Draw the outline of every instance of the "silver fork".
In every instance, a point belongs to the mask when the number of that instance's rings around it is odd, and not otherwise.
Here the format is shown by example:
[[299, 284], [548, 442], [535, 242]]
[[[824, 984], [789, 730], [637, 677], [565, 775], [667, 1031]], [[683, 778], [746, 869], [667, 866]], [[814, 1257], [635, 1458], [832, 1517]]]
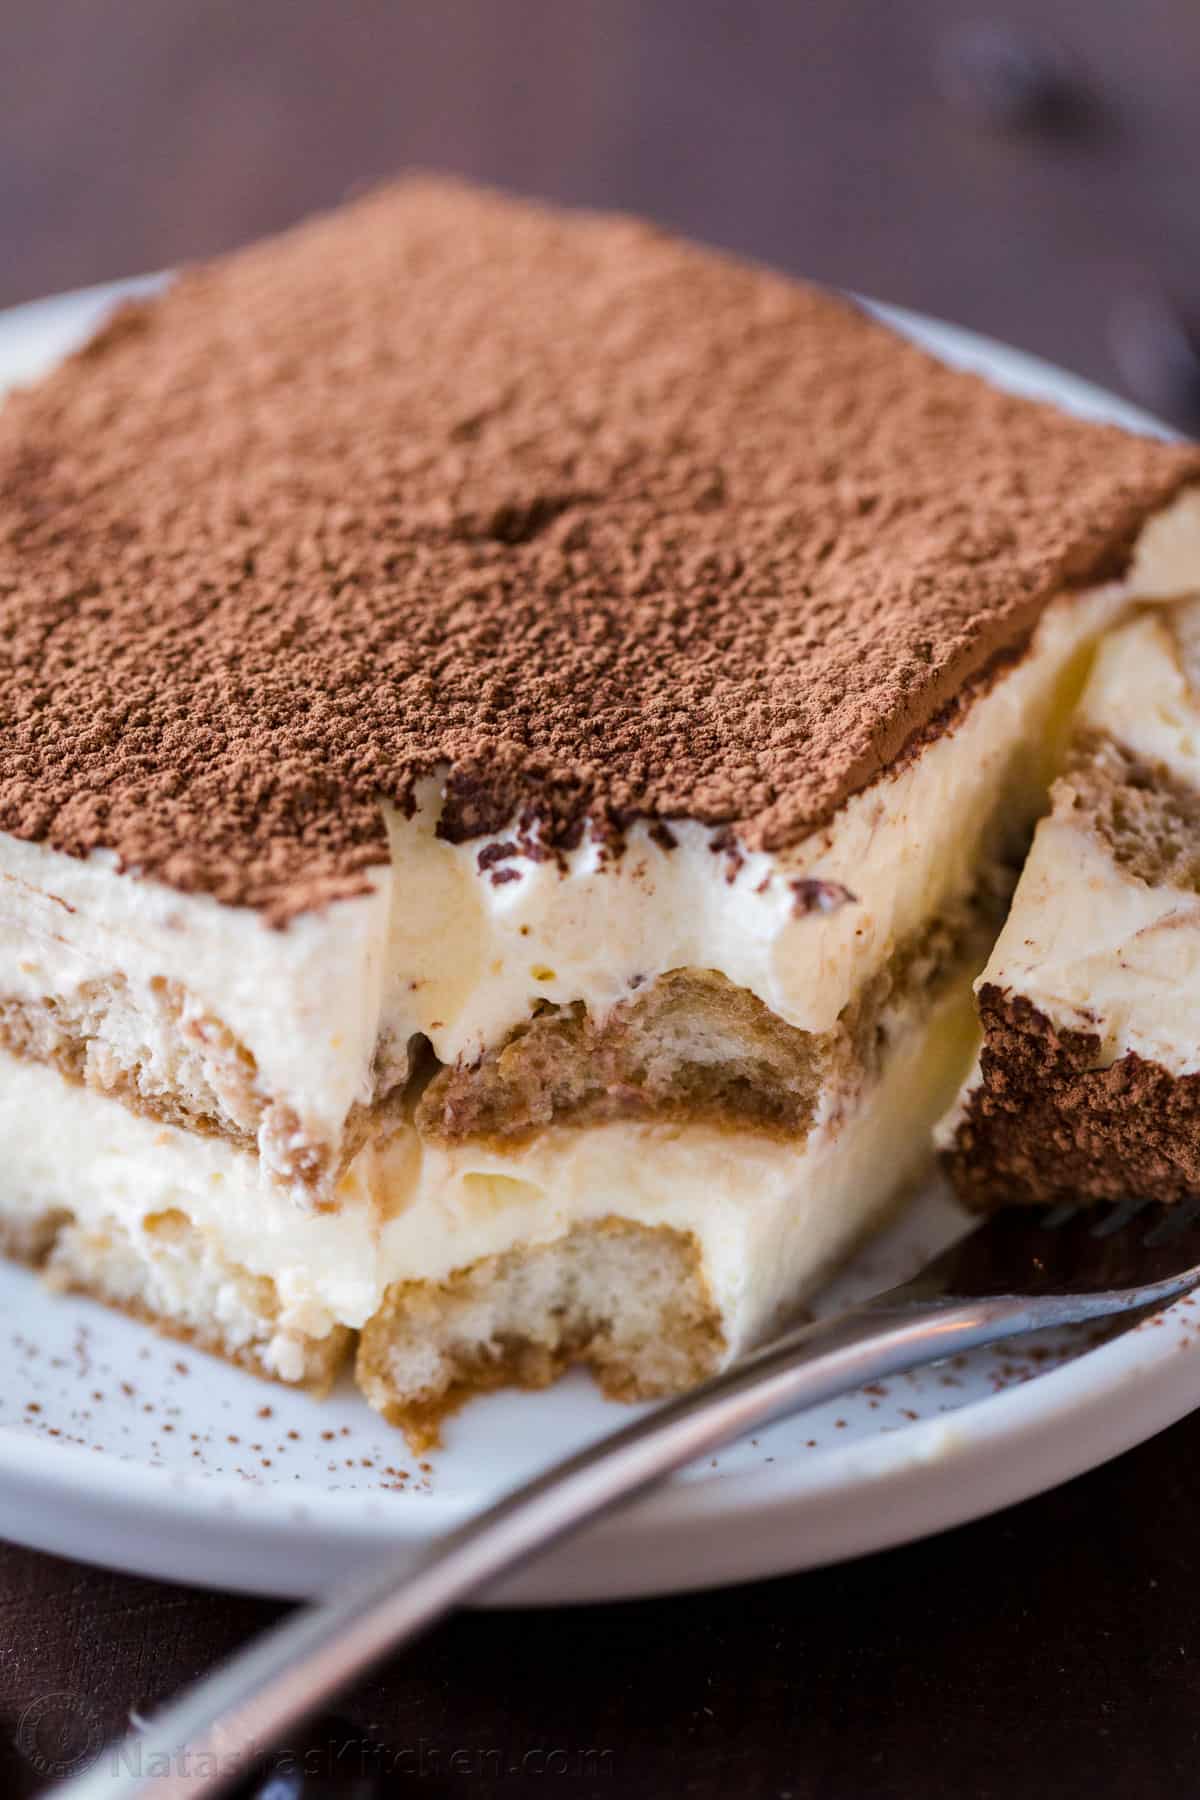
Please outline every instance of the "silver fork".
[[1123, 1331], [1200, 1284], [1199, 1199], [1169, 1210], [1131, 1201], [1107, 1210], [1061, 1207], [1046, 1215], [1015, 1209], [1000, 1213], [929, 1263], [915, 1278], [848, 1310], [789, 1332], [696, 1389], [611, 1433], [522, 1485], [438, 1542], [419, 1561], [385, 1562], [327, 1599], [297, 1612], [207, 1676], [134, 1735], [108, 1748], [93, 1767], [57, 1789], [60, 1800], [183, 1800], [219, 1792], [247, 1773], [256, 1756], [389, 1652], [413, 1639], [463, 1599], [691, 1461], [752, 1429], [875, 1380], [1018, 1334], [1120, 1314]]

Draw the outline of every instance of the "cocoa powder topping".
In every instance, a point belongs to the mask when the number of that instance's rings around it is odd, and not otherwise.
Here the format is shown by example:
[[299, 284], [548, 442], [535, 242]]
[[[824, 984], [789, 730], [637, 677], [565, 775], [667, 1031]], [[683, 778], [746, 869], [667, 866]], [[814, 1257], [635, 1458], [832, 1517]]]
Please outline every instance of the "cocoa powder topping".
[[175, 887], [263, 907], [275, 920], [362, 888], [387, 849], [378, 797], [407, 805], [422, 774], [448, 770], [446, 834], [463, 840], [523, 820], [551, 850], [574, 843], [589, 823], [615, 843], [629, 819], [691, 817], [726, 827], [744, 848], [793, 845], [887, 767], [999, 651], [1021, 644], [1054, 591], [1118, 568], [1140, 521], [1200, 470], [1200, 454], [1079, 423], [943, 368], [837, 298], [689, 246], [632, 219], [564, 215], [446, 182], [418, 179], [183, 277], [165, 295], [124, 308], [81, 354], [0, 412], [0, 632], [5, 729], [0, 736], [0, 828], [80, 856], [99, 846]]

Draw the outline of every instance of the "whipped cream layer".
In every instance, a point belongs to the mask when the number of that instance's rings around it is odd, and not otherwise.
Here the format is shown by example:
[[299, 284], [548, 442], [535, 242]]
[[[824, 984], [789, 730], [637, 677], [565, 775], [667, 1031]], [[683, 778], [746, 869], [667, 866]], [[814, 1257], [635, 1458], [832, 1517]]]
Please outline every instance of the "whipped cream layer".
[[[1102, 1065], [1133, 1051], [1177, 1075], [1200, 1072], [1200, 894], [1165, 880], [1150, 882], [1122, 866], [1089, 825], [1087, 814], [1072, 807], [1069, 778], [1058, 794], [1054, 812], [1040, 823], [1006, 923], [980, 981], [1026, 998], [1058, 1026], [1099, 1035]], [[1111, 635], [1101, 647], [1077, 713], [1077, 729], [1101, 733], [1138, 757], [1152, 773], [1156, 768], [1200, 794], [1200, 608], [1200, 599], [1162, 614], [1146, 614]]]
[[563, 857], [546, 857], [517, 831], [455, 845], [437, 837], [440, 786], [428, 781], [411, 818], [385, 807], [391, 860], [371, 873], [371, 891], [272, 928], [260, 915], [120, 872], [106, 852], [81, 860], [0, 835], [0, 999], [57, 1004], [93, 984], [122, 982], [127, 1004], [110, 1029], [130, 1040], [124, 1048], [171, 1066], [160, 1001], [164, 983], [176, 985], [200, 1050], [215, 1021], [235, 1038], [259, 1090], [293, 1108], [299, 1131], [335, 1143], [354, 1104], [368, 1105], [405, 1077], [409, 1040], [422, 1033], [443, 1063], [475, 1058], [526, 1019], [535, 1003], [583, 1001], [599, 1016], [647, 979], [685, 966], [718, 971], [795, 1027], [822, 1033], [903, 941], [973, 885], [999, 830], [1026, 825], [1040, 804], [1090, 644], [1134, 601], [1171, 597], [1200, 586], [1200, 494], [1190, 491], [1145, 528], [1124, 581], [1062, 597], [1048, 607], [1024, 656], [965, 708], [959, 720], [846, 804], [832, 823], [784, 855], [744, 854], [722, 834], [694, 822], [672, 822], [669, 832], [634, 824], [622, 855], [591, 839]]
[[[406, 1127], [382, 1150], [365, 1147], [344, 1179], [341, 1210], [324, 1214], [296, 1207], [285, 1194], [260, 1189], [255, 1157], [224, 1141], [157, 1124], [59, 1078], [53, 1069], [0, 1054], [0, 1139], [6, 1147], [0, 1213], [9, 1222], [60, 1207], [87, 1230], [117, 1222], [148, 1256], [158, 1256], [157, 1228], [165, 1213], [182, 1212], [212, 1248], [211, 1266], [230, 1265], [274, 1281], [281, 1307], [270, 1359], [285, 1380], [302, 1366], [298, 1340], [324, 1336], [334, 1324], [362, 1327], [394, 1280], [437, 1281], [485, 1256], [554, 1240], [575, 1225], [611, 1216], [694, 1234], [731, 1353], [763, 1329], [778, 1310], [855, 1243], [924, 1163], [930, 1125], [950, 1100], [974, 1043], [967, 972], [920, 1024], [900, 1034], [882, 1078], [849, 1110], [843, 1101], [818, 1122], [802, 1152], [760, 1136], [710, 1127], [623, 1123], [582, 1129], [554, 1128], [526, 1148], [501, 1155], [471, 1144], [448, 1150], [424, 1144]], [[232, 1278], [227, 1307], [235, 1314], [240, 1303]]]

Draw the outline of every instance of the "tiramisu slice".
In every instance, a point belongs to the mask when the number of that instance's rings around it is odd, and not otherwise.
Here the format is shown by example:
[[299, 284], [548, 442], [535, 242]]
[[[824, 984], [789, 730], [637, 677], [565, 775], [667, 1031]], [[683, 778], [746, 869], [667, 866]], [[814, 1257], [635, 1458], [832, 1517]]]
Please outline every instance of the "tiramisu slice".
[[0, 1206], [8, 1245], [65, 1283], [130, 1308], [283, 1379], [322, 1385], [357, 1332], [357, 1378], [372, 1401], [420, 1438], [463, 1393], [588, 1362], [611, 1393], [646, 1396], [694, 1381], [755, 1337], [904, 1193], [971, 1055], [970, 981], [984, 961], [1093, 639], [1137, 598], [1184, 591], [1200, 566], [1195, 453], [1080, 424], [943, 367], [842, 301], [701, 251], [628, 219], [568, 217], [441, 182], [413, 181], [182, 279], [161, 297], [124, 309], [87, 349], [0, 415], [0, 577], [8, 722], [1, 741]]
[[1041, 822], [1007, 924], [981, 980], [979, 1000], [985, 1036], [981, 1061], [950, 1124], [948, 1162], [958, 1189], [970, 1204], [1147, 1197], [1163, 1203], [1200, 1193], [1200, 569], [1195, 600], [1137, 618], [1104, 642], [1079, 708], [1066, 770], [1055, 786], [1052, 814]]

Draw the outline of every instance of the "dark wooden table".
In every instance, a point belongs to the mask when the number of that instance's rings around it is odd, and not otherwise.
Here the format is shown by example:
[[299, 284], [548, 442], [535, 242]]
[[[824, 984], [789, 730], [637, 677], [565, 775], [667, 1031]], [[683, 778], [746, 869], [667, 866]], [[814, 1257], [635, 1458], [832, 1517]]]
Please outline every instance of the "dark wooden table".
[[1200, 11], [1193, 0], [653, 0], [414, 0], [61, 0], [4, 7], [0, 51], [0, 303], [201, 256], [278, 227], [406, 164], [441, 165], [558, 198], [642, 209], [679, 228], [796, 270], [969, 324], [1181, 412], [1180, 348], [1157, 314], [1163, 295], [1200, 327]]
[[[294, 218], [408, 162], [445, 165], [556, 197], [641, 208], [684, 229], [813, 275], [955, 318], [1050, 356], [1200, 427], [1200, 376], [1187, 340], [1200, 315], [1200, 13], [1191, 0], [1009, 0], [965, 7], [956, 0], [654, 0], [446, 0], [413, 6], [376, 0], [63, 0], [6, 7], [0, 41], [0, 304], [209, 253]], [[939, 1540], [815, 1575], [705, 1596], [567, 1612], [464, 1615], [363, 1687], [343, 1708], [362, 1742], [383, 1747], [396, 1792], [847, 1797], [1192, 1794], [1200, 1784], [1200, 1419], [1056, 1493]], [[121, 1726], [130, 1707], [149, 1709], [277, 1614], [275, 1605], [168, 1588], [0, 1547], [0, 1798], [38, 1793], [49, 1761]]]
[[[388, 1794], [622, 1796], [624, 1800], [939, 1800], [1063, 1800], [1064, 1796], [1190, 1797], [1200, 1784], [1200, 1418], [1049, 1495], [926, 1543], [813, 1574], [677, 1599], [567, 1610], [464, 1614], [388, 1665], [341, 1705], [359, 1746], [381, 1746]], [[0, 1550], [3, 1644], [0, 1690], [0, 1794], [22, 1800], [44, 1785], [35, 1765], [123, 1726], [130, 1708], [147, 1711], [281, 1612], [273, 1603], [174, 1589], [11, 1549]], [[369, 1753], [351, 1745], [341, 1768]]]

